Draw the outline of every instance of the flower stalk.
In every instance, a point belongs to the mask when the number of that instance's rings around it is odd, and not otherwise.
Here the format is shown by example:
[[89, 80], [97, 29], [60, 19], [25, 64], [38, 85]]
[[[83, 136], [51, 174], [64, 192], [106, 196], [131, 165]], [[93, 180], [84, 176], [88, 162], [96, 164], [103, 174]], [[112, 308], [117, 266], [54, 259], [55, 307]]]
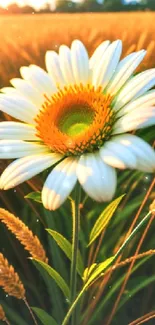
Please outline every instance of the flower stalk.
[[[79, 183], [77, 183], [75, 190], [75, 198], [74, 205], [72, 211], [73, 226], [72, 241], [72, 253], [71, 272], [70, 286], [71, 290], [70, 299], [71, 306], [76, 297], [77, 277], [77, 264], [78, 248], [79, 238], [80, 218], [80, 204], [81, 192], [81, 188]], [[75, 309], [72, 315], [71, 325], [76, 325], [76, 309]]]

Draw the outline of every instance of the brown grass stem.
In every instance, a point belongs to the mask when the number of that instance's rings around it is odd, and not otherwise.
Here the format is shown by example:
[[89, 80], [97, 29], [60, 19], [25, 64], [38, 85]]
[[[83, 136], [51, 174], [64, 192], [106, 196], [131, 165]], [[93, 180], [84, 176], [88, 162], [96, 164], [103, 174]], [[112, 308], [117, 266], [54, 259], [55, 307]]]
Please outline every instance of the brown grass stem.
[[[109, 318], [107, 322], [107, 325], [110, 325], [113, 318], [115, 314], [120, 300], [124, 291], [131, 274], [132, 269], [134, 265], [136, 258], [131, 262], [131, 263], [127, 272], [126, 276], [119, 293], [115, 302]], [[144, 231], [136, 249], [135, 254], [134, 256], [136, 257], [139, 252], [140, 249], [146, 236], [149, 229], [153, 220], [154, 220], [154, 213], [152, 213], [152, 216], [149, 221]], [[154, 178], [146, 195], [136, 216], [134, 220], [135, 221], [136, 217], [138, 220], [139, 215], [142, 210], [142, 209], [148, 198], [155, 184], [155, 178]], [[135, 222], [131, 223], [135, 225]], [[131, 230], [131, 227], [130, 228]]]
[[[95, 307], [103, 294], [105, 288], [112, 275], [113, 271], [117, 268], [117, 264], [118, 266], [121, 259], [121, 254], [116, 261], [113, 267], [113, 268], [108, 269], [108, 272], [106, 272], [104, 277], [99, 287], [98, 288], [95, 300], [92, 301], [90, 305], [89, 303], [89, 308], [88, 313], [85, 319], [82, 324], [82, 325], [86, 325]], [[154, 187], [155, 183], [155, 179], [154, 178], [140, 206], [126, 235], [125, 236], [124, 241], [128, 238], [134, 228], [135, 225], [143, 208], [145, 205], [151, 192]], [[149, 224], [151, 220], [150, 218], [149, 222]], [[112, 318], [111, 319], [112, 321]]]
[[148, 313], [141, 317], [137, 319], [130, 323], [128, 324], [131, 325], [139, 325], [145, 323], [150, 320], [154, 318], [155, 318], [155, 311], [151, 311], [153, 312]]
[[39, 325], [38, 324], [35, 317], [33, 312], [30, 306], [29, 305], [29, 304], [26, 298], [23, 299], [23, 300], [28, 309], [31, 316], [35, 325]]
[[[111, 276], [111, 272], [113, 272], [115, 270], [125, 266], [133, 261], [138, 260], [147, 256], [155, 255], [155, 250], [148, 250], [148, 251], [141, 253], [135, 256], [132, 256], [128, 258], [123, 261], [122, 261], [117, 264], [115, 264], [108, 268], [104, 274], [104, 277], [108, 277], [109, 273]], [[88, 320], [88, 316], [89, 312], [88, 313], [82, 324], [82, 325], [87, 324]], [[94, 287], [94, 291], [96, 292], [96, 287]], [[98, 291], [98, 287], [97, 285], [97, 289]], [[96, 298], [95, 299], [96, 301]]]

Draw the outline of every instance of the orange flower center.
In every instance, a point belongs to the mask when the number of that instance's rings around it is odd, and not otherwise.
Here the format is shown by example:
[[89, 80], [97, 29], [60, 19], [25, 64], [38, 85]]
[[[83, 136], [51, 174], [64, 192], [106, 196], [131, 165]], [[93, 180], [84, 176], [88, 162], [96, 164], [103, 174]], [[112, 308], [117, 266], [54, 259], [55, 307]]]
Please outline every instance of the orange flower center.
[[67, 156], [70, 155], [80, 155], [85, 152], [91, 152], [97, 149], [110, 137], [114, 121], [114, 114], [110, 106], [113, 98], [109, 95], [103, 95], [101, 86], [96, 90], [89, 84], [85, 86], [81, 84], [79, 85], [67, 86], [62, 89], [58, 89], [58, 92], [50, 98], [47, 98], [42, 108], [39, 112], [36, 118], [36, 124], [37, 134], [40, 138], [53, 152], [57, 152]]

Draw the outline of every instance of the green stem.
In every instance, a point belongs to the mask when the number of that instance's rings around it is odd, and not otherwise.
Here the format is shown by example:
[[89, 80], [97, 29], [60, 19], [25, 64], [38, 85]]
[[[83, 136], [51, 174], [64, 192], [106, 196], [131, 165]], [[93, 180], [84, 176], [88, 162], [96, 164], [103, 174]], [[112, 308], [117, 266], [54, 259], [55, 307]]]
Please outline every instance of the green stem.
[[[69, 310], [62, 323], [62, 325], [67, 325], [71, 316], [75, 311], [76, 306], [79, 301], [85, 292], [95, 281], [94, 281], [91, 283], [90, 284], [88, 280], [87, 282], [78, 295], [72, 304]], [[126, 246], [130, 241], [133, 237], [140, 229], [145, 223], [150, 216], [152, 212], [151, 210], [141, 221], [132, 232], [130, 235], [123, 244], [115, 255], [114, 258], [113, 263], [122, 252]], [[109, 267], [112, 263], [111, 263], [107, 266]], [[104, 272], [105, 272], [107, 268], [105, 268]], [[96, 280], [99, 278], [97, 277], [95, 280]], [[76, 325], [75, 322], [74, 325]]]
[[85, 292], [86, 288], [85, 285], [82, 290], [80, 292], [71, 306], [69, 310], [62, 323], [62, 325], [67, 325], [71, 316], [71, 314], [72, 316], [74, 312], [77, 304]]
[[129, 236], [122, 245], [119, 249], [115, 255], [115, 259], [114, 260], [118, 259], [117, 258], [122, 252], [128, 243], [128, 242], [132, 241], [131, 240], [137, 232], [143, 225], [145, 223], [152, 213], [152, 211], [148, 212], [147, 214], [134, 229]]
[[[71, 275], [70, 286], [71, 290], [70, 301], [71, 305], [73, 303], [76, 297], [77, 277], [77, 266], [78, 246], [79, 238], [80, 218], [80, 208], [79, 208], [81, 192], [81, 188], [79, 183], [77, 183], [75, 190], [75, 195], [74, 208], [72, 212], [73, 217], [73, 221], [72, 248], [72, 254], [71, 271]], [[75, 309], [72, 315], [72, 319], [71, 323], [72, 325], [76, 325], [76, 311]]]

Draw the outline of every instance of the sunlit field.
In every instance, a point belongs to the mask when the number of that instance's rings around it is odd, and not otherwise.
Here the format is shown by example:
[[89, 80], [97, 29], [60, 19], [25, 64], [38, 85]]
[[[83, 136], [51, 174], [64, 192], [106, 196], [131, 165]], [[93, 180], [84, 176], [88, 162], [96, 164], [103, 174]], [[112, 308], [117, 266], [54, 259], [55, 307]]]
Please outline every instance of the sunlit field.
[[40, 65], [44, 68], [44, 55], [47, 50], [52, 49], [58, 51], [59, 46], [63, 43], [69, 45], [73, 39], [78, 38], [86, 44], [90, 54], [91, 54], [99, 43], [105, 39], [114, 40], [120, 38], [124, 41], [123, 55], [144, 48], [148, 50], [148, 54], [139, 68], [142, 69], [154, 66], [155, 62], [154, 57], [154, 27], [155, 14], [149, 12], [147, 13], [121, 13], [93, 14], [89, 13], [85, 14], [76, 14], [70, 15], [64, 14], [42, 15], [30, 15], [0, 17], [1, 56], [0, 77], [1, 85], [8, 85], [9, 79], [19, 75], [19, 68], [23, 65], [27, 65], [31, 62]]
[[[121, 246], [144, 217], [149, 214], [147, 221], [141, 226], [112, 264], [107, 265], [100, 276], [91, 282], [77, 306], [77, 313], [81, 313], [81, 317], [76, 325], [135, 325], [142, 324], [155, 325], [155, 231], [154, 210], [155, 191], [153, 174], [128, 169], [122, 171], [118, 170], [118, 184], [114, 199], [126, 194], [112, 211], [109, 221], [102, 224], [98, 234], [89, 247], [90, 233], [96, 221], [109, 203], [97, 203], [91, 199], [82, 191], [80, 203], [81, 225], [79, 237], [82, 263], [78, 265], [80, 270], [77, 280], [77, 292], [79, 293], [84, 283], [87, 283], [87, 270], [82, 271], [94, 263], [100, 263], [115, 255]], [[66, 287], [52, 276], [38, 263], [27, 258], [31, 256], [47, 263], [61, 275], [68, 287], [70, 282], [69, 278], [71, 253], [54, 235], [49, 235], [45, 229], [49, 228], [61, 234], [71, 243], [72, 235], [72, 213], [74, 209], [74, 191], [64, 204], [57, 210], [53, 212], [47, 210], [41, 205], [40, 192], [44, 181], [48, 174], [49, 170], [45, 170], [42, 174], [8, 191], [0, 191], [0, 208], [4, 208], [18, 217], [24, 224], [20, 224], [18, 219], [14, 219], [0, 210], [0, 251], [14, 267], [20, 278], [25, 288], [25, 294], [21, 283], [17, 289], [18, 295], [10, 296], [2, 288], [1, 269], [11, 277], [14, 271], [10, 270], [0, 257], [0, 304], [4, 309], [10, 325], [31, 325], [35, 324], [54, 325], [64, 324], [63, 320], [70, 306]], [[123, 41], [123, 57], [135, 51], [146, 49], [147, 55], [137, 69], [136, 73], [149, 68], [155, 68], [155, 13], [148, 12], [138, 13], [75, 14], [19, 15], [0, 16], [0, 87], [10, 87], [9, 79], [20, 77], [19, 67], [35, 64], [45, 69], [45, 54], [47, 50], [54, 50], [58, 52], [60, 44], [65, 44], [69, 46], [74, 39], [79, 39], [85, 44], [90, 55], [101, 42], [108, 39], [112, 41], [118, 39]], [[136, 135], [140, 136], [154, 147], [154, 126], [136, 131]], [[23, 300], [25, 300], [25, 295], [29, 305], [43, 310], [51, 316], [56, 322], [45, 315], [41, 317], [38, 309], [34, 309], [35, 316], [32, 316]], [[10, 160], [0, 160], [0, 172], [9, 164]], [[1, 113], [1, 120], [13, 120], [9, 115]], [[41, 247], [33, 236], [31, 232], [38, 237], [42, 245]], [[0, 323], [5, 319], [0, 307]], [[27, 197], [30, 192], [34, 193]]]

